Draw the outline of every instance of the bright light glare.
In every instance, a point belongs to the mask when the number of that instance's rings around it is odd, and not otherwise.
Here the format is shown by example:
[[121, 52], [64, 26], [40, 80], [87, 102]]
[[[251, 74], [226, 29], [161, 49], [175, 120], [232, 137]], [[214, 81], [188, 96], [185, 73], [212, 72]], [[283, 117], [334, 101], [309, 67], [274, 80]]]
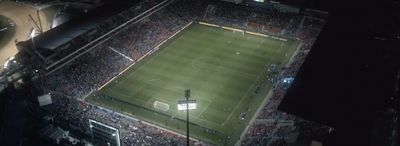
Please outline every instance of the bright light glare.
[[[186, 110], [187, 108], [187, 104], [185, 103], [183, 104], [178, 104], [178, 110]], [[189, 110], [196, 109], [197, 108], [197, 104], [195, 103], [189, 103]]]
[[35, 29], [33, 29], [30, 35], [30, 36], [32, 39], [35, 35]]

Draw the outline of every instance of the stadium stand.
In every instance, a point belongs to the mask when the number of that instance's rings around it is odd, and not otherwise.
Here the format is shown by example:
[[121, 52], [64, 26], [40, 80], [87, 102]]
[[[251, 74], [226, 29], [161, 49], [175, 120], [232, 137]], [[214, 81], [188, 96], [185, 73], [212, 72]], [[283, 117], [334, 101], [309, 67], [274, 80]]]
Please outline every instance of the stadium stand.
[[155, 9], [163, 7], [168, 2], [152, 1], [134, 2], [122, 1], [125, 3], [112, 3], [101, 6], [81, 17], [63, 24], [32, 39], [16, 44], [19, 50], [25, 51], [34, 57], [39, 58], [37, 60], [40, 67], [45, 69], [50, 73], [58, 69], [67, 63], [75, 59], [97, 45], [110, 38], [108, 36], [118, 30], [128, 23], [141, 19], [152, 13]]
[[[282, 68], [283, 74], [276, 77], [278, 81], [285, 77], [294, 77], [301, 66], [324, 24], [323, 19], [316, 19], [300, 14], [283, 13], [272, 10], [261, 11], [248, 9], [243, 7], [225, 3], [211, 3], [207, 1], [182, 1], [178, 0], [173, 3], [136, 23], [128, 23], [114, 32], [109, 34], [108, 39], [98, 45], [93, 45], [93, 49], [87, 53], [83, 52], [78, 57], [45, 78], [43, 85], [39, 80], [35, 85], [53, 94], [53, 105], [44, 107], [43, 111], [51, 116], [54, 124], [67, 129], [71, 129], [86, 134], [89, 128], [88, 119], [93, 119], [117, 128], [121, 131], [121, 142], [125, 145], [185, 145], [184, 137], [162, 129], [149, 125], [142, 121], [135, 120], [87, 103], [84, 98], [95, 91], [103, 84], [119, 74], [125, 68], [136, 61], [163, 41], [190, 22], [199, 20], [255, 31], [260, 33], [295, 38], [302, 40], [301, 47], [289, 66]], [[255, 120], [251, 123], [238, 144], [243, 145], [254, 145], [283, 146], [294, 141], [300, 141], [323, 140], [329, 133], [330, 128], [278, 111], [277, 108], [284, 95], [288, 85], [276, 81], [272, 97], [256, 116]], [[42, 62], [45, 68], [62, 58], [101, 35], [143, 13], [160, 2], [156, 0], [148, 0], [139, 3], [113, 17], [107, 17], [89, 25], [80, 25], [82, 29], [79, 29], [69, 37], [54, 37], [54, 39], [60, 39], [57, 44], [45, 44], [40, 37], [36, 38], [38, 49], [43, 49], [38, 53], [43, 53], [50, 62]], [[205, 143], [194, 141], [191, 142], [201, 145], [208, 145]], [[59, 51], [51, 51], [61, 46], [65, 47]], [[46, 47], [50, 54], [44, 54]], [[25, 42], [24, 46], [29, 46], [29, 42]], [[45, 35], [52, 36], [51, 31]], [[74, 24], [69, 22], [65, 27]], [[67, 41], [71, 45], [64, 46]], [[122, 56], [117, 51], [127, 56]], [[61, 28], [54, 31], [61, 31]], [[22, 48], [26, 50], [32, 48]]]

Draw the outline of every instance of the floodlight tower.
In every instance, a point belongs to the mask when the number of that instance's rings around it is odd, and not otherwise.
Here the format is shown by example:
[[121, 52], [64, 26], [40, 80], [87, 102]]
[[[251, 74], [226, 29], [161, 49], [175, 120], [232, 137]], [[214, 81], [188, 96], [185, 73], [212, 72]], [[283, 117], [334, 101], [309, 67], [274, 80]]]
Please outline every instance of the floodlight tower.
[[189, 100], [190, 96], [190, 89], [186, 89], [184, 92], [185, 96], [185, 100], [179, 100], [178, 103], [178, 110], [181, 111], [185, 111], [186, 109], [187, 123], [187, 146], [189, 146], [189, 110], [193, 110], [197, 108], [197, 104], [196, 106], [197, 101], [195, 100]]
[[190, 93], [190, 89], [186, 89], [185, 91], [186, 105], [187, 120], [187, 146], [189, 146], [189, 103]]

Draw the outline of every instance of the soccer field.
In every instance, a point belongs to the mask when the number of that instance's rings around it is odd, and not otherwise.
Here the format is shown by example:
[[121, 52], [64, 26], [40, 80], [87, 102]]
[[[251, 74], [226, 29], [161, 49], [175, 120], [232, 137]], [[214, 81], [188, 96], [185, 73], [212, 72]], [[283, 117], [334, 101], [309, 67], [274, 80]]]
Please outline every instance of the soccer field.
[[[161, 46], [159, 50], [141, 60], [121, 76], [93, 96], [87, 98], [91, 103], [109, 108], [162, 127], [184, 134], [186, 130], [186, 113], [182, 111], [177, 111], [178, 100], [184, 100], [184, 89], [191, 89], [191, 99], [197, 100], [197, 109], [190, 111], [190, 132], [192, 137], [218, 145], [232, 145], [238, 140], [241, 133], [262, 103], [272, 86], [269, 82], [261, 87], [260, 81], [266, 78], [268, 65], [275, 64], [282, 68], [287, 63], [300, 42], [292, 39], [285, 41], [249, 34], [244, 34], [225, 29], [197, 24], [193, 24]], [[253, 92], [259, 88], [257, 95]], [[241, 114], [245, 119], [239, 119]]]

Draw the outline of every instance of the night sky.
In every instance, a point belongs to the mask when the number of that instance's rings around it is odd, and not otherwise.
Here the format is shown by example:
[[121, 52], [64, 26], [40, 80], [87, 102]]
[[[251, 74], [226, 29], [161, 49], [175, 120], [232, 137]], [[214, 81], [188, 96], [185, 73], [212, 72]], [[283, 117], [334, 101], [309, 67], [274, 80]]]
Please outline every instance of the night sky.
[[[330, 15], [328, 21], [310, 53], [280, 106], [280, 109], [307, 119], [318, 121], [321, 123], [337, 128], [335, 135], [331, 141], [335, 142], [331, 145], [358, 145], [363, 146], [371, 144], [371, 132], [375, 118], [379, 112], [394, 104], [389, 99], [393, 96], [397, 70], [399, 66], [399, 45], [400, 39], [393, 39], [399, 25], [397, 17], [400, 13], [396, 14], [393, 10], [391, 1], [367, 1], [350, 3], [329, 1], [331, 2], [316, 2], [312, 3], [317, 9], [318, 7], [330, 10]], [[386, 40], [382, 40], [374, 39], [374, 37], [387, 38]]]

